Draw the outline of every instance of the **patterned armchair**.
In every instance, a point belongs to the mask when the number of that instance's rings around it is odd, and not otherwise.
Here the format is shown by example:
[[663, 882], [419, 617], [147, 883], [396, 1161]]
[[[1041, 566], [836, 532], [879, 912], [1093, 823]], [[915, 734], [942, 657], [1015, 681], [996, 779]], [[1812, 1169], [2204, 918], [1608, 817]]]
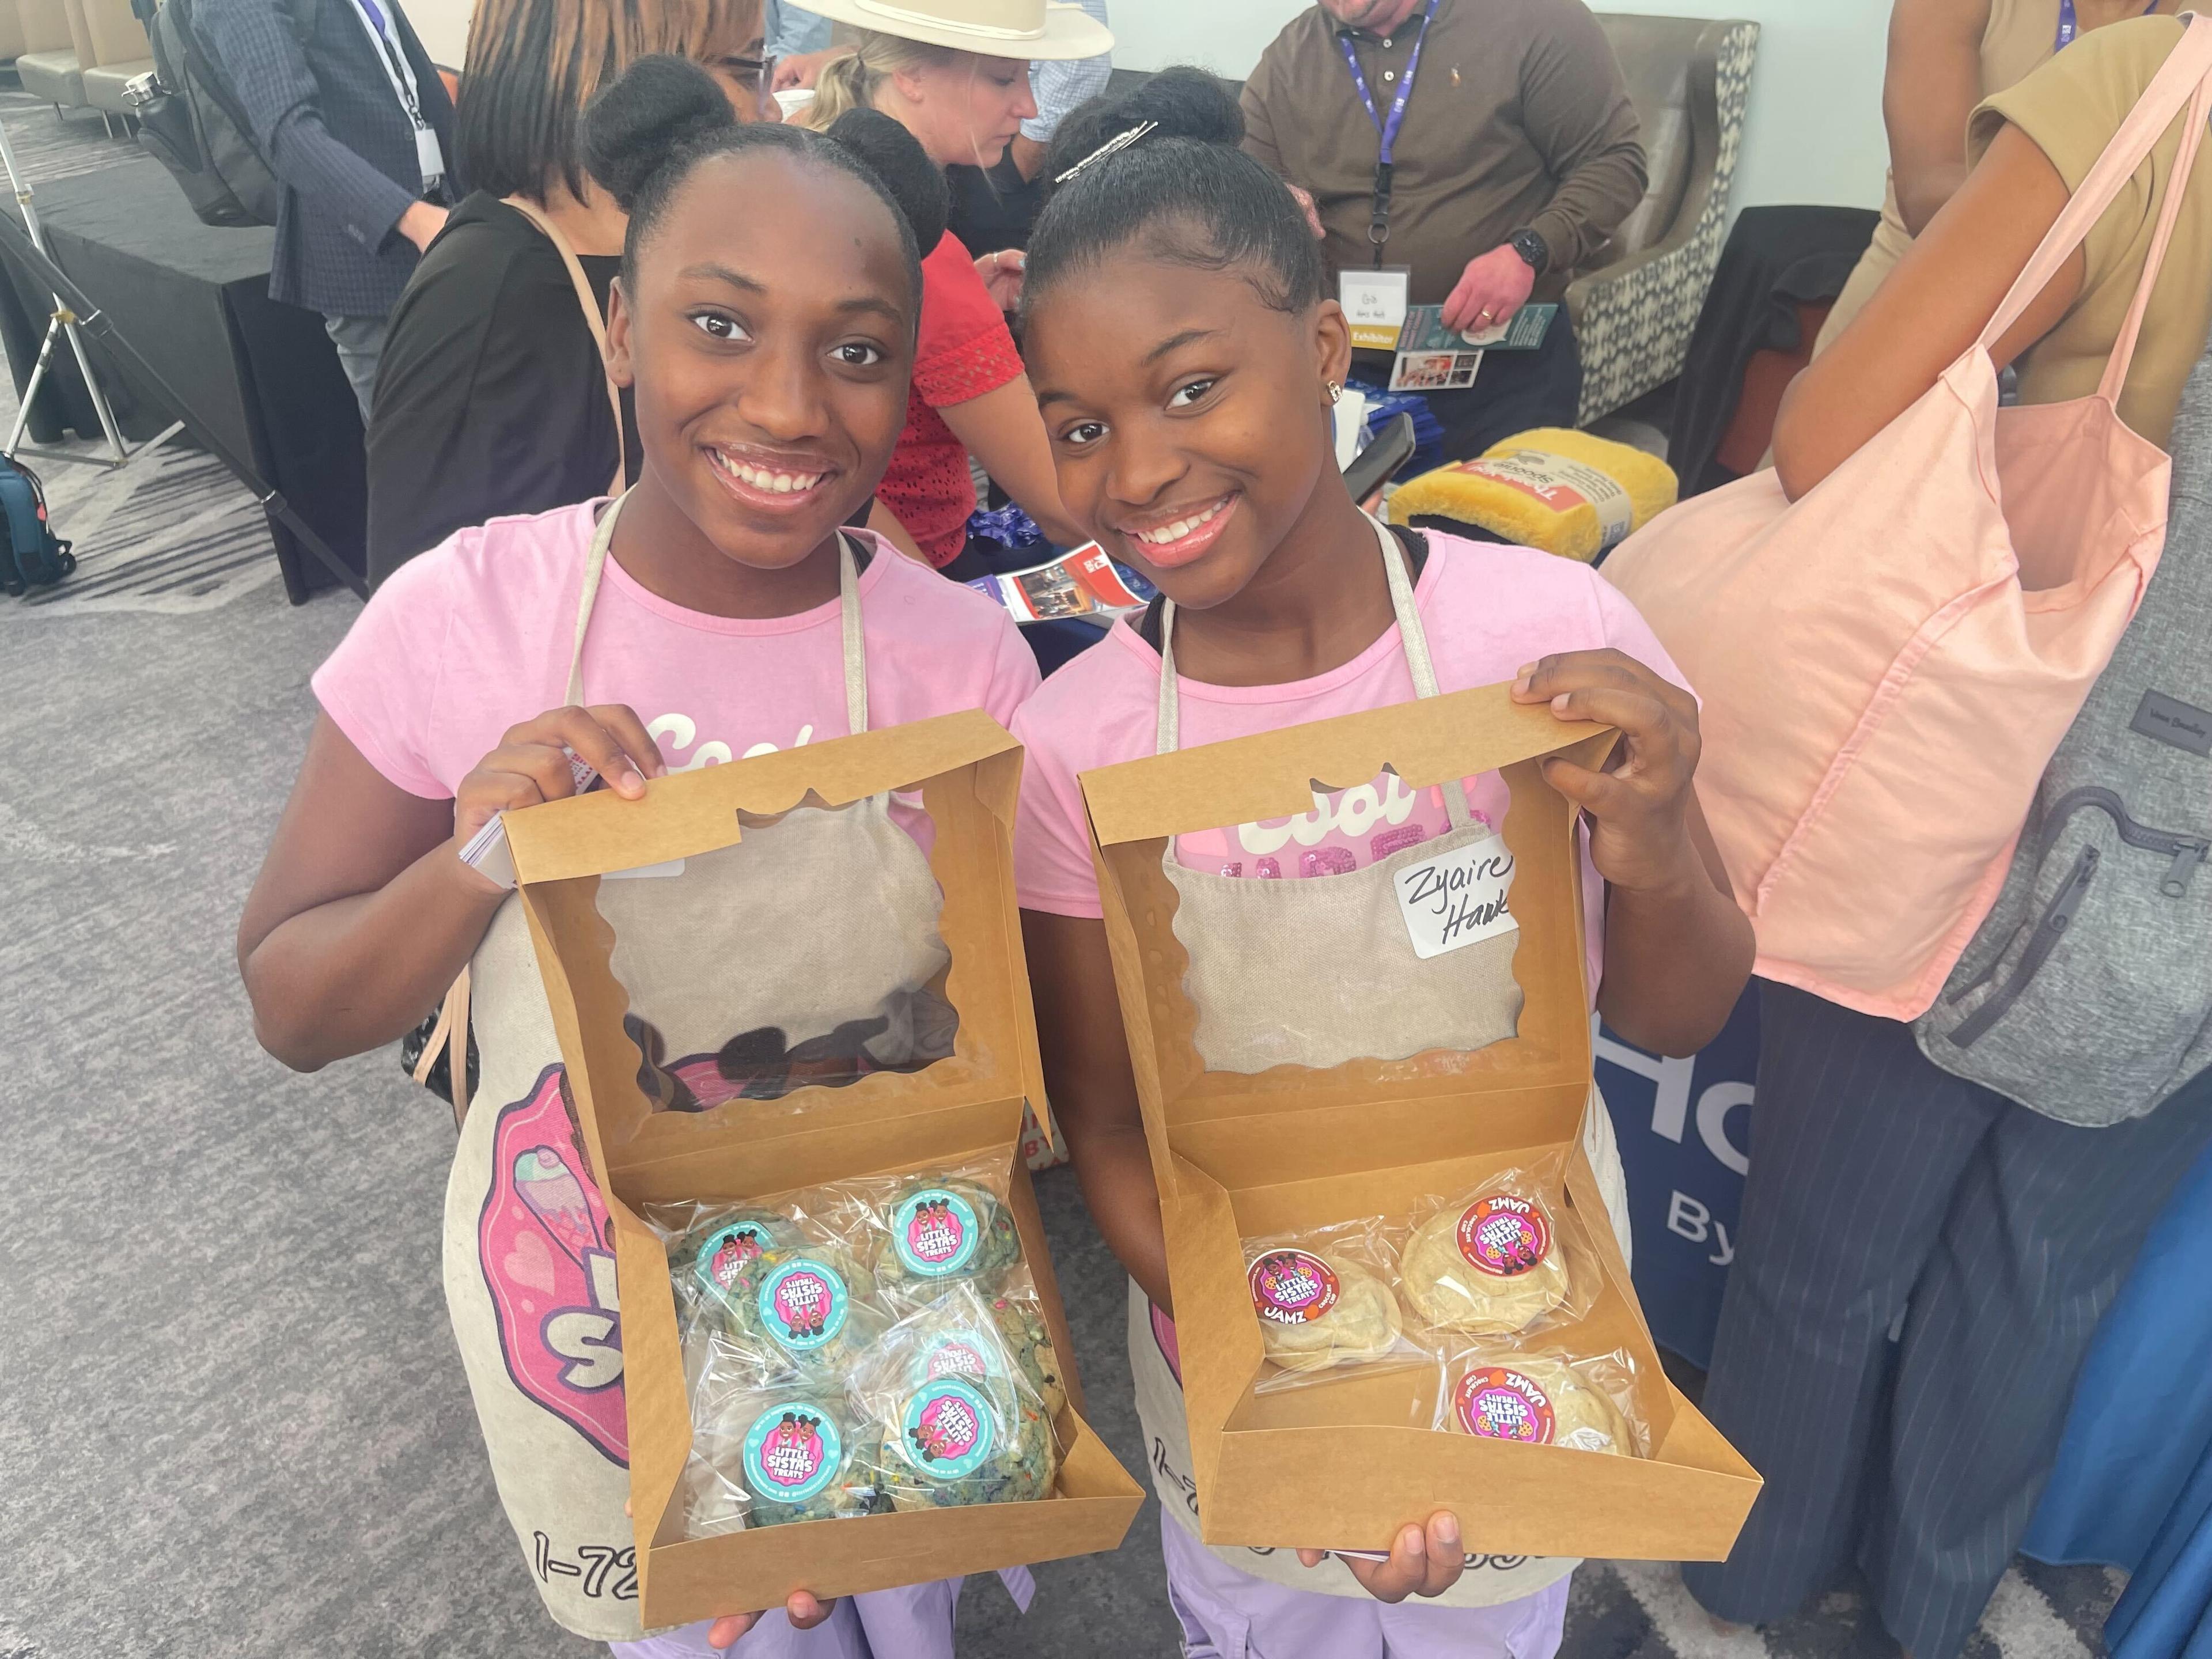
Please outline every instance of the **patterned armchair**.
[[1577, 276], [1565, 293], [1585, 369], [1579, 420], [1585, 424], [1617, 410], [1677, 375], [1720, 255], [1759, 27], [1754, 22], [1600, 13], [1642, 121], [1650, 176], [1645, 197], [1615, 235], [1610, 264]]

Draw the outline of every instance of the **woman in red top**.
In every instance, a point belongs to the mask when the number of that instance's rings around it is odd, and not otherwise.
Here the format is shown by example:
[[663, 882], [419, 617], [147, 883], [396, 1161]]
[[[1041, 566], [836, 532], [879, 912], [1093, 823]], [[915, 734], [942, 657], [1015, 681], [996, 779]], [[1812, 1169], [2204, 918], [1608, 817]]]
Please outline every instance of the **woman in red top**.
[[[1057, 544], [1087, 539], [1060, 504], [1047, 435], [1003, 313], [1018, 295], [1019, 255], [997, 253], [975, 261], [948, 231], [923, 260], [924, 296], [906, 428], [878, 493], [933, 566], [961, 577], [988, 569], [981, 554], [968, 554], [967, 521], [976, 504], [969, 456]], [[1016, 40], [963, 20], [964, 0], [912, 0], [893, 18], [846, 0], [810, 0], [809, 9], [863, 27], [820, 67], [815, 101], [793, 118], [823, 131], [853, 108], [877, 109], [907, 130], [934, 167], [996, 165], [1023, 120], [1036, 113], [1026, 70], [1031, 58], [1091, 57], [1111, 48], [1111, 35], [1075, 7], [1036, 3], [1037, 33]]]

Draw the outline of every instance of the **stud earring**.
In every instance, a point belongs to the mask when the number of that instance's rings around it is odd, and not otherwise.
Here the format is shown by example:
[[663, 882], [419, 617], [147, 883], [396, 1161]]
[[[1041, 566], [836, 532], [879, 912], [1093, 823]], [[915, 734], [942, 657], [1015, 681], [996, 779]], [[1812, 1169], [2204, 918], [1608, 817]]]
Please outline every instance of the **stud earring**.
[[1330, 401], [1333, 405], [1340, 402], [1344, 391], [1343, 385], [1330, 380], [1324, 384]]

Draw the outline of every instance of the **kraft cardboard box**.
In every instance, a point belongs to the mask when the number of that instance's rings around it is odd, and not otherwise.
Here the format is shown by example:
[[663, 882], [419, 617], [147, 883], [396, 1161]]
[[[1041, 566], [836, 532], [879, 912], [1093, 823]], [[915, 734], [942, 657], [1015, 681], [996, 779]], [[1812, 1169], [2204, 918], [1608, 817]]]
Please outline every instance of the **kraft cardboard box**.
[[[1580, 877], [1572, 809], [1540, 776], [1544, 756], [1600, 765], [1617, 734], [1514, 704], [1498, 685], [1100, 769], [1082, 776], [1119, 992], [1163, 1206], [1203, 1538], [1226, 1545], [1385, 1549], [1399, 1528], [1443, 1507], [1456, 1512], [1470, 1553], [1704, 1560], [1727, 1554], [1759, 1488], [1759, 1476], [1665, 1380], [1580, 1140], [1584, 1112], [1595, 1101]], [[1314, 792], [1365, 784], [1389, 768], [1414, 790], [1498, 770], [1511, 791], [1502, 833], [1514, 864], [1509, 908], [1519, 924], [1511, 969], [1525, 999], [1515, 1036], [1469, 1052], [1435, 1050], [1399, 1060], [1357, 1060], [1325, 1070], [1283, 1064], [1252, 1075], [1206, 1070], [1193, 1039], [1197, 1018], [1184, 982], [1189, 957], [1174, 927], [1177, 891], [1160, 867], [1170, 836], [1311, 812]], [[1652, 1455], [1637, 1459], [1431, 1431], [1438, 1373], [1432, 1366], [1257, 1395], [1264, 1358], [1240, 1238], [1407, 1211], [1547, 1149], [1568, 1154], [1566, 1196], [1601, 1260], [1603, 1288], [1572, 1340], [1583, 1352], [1625, 1348], [1636, 1359], [1636, 1405], [1651, 1431]], [[1345, 996], [1363, 993], [1347, 962]]]
[[[649, 1628], [778, 1605], [801, 1587], [825, 1598], [1117, 1547], [1141, 1503], [1141, 1492], [1084, 1420], [1072, 1345], [1019, 1144], [1024, 1106], [1045, 1107], [1012, 884], [1011, 835], [1022, 757], [1018, 744], [980, 711], [865, 733], [653, 780], [641, 803], [600, 792], [507, 815], [506, 834], [575, 1104], [580, 1137], [612, 1218], [623, 1322], [632, 1501], [643, 1620]], [[1043, 1500], [795, 1523], [689, 1540], [681, 1483], [693, 1437], [684, 1370], [665, 1247], [641, 1217], [647, 1206], [693, 1200], [740, 1201], [852, 1176], [940, 1168], [987, 1157], [999, 1161], [1070, 1398], [1056, 1425], [1063, 1453], [1054, 1493]], [[739, 865], [781, 815], [841, 806], [896, 790], [927, 812], [927, 860], [943, 898], [936, 928], [951, 956], [941, 993], [958, 1015], [951, 1054], [915, 1071], [877, 1071], [845, 1087], [803, 1086], [779, 1099], [729, 1098], [700, 1110], [664, 1110], [641, 1083], [643, 1054], [618, 966], [652, 941], [621, 939], [599, 906], [603, 878], [665, 882], [679, 894], [685, 860]], [[756, 953], [732, 936], [724, 971], [679, 988], [686, 999], [736, 998]], [[841, 914], [859, 946], [872, 920], [844, 895]]]

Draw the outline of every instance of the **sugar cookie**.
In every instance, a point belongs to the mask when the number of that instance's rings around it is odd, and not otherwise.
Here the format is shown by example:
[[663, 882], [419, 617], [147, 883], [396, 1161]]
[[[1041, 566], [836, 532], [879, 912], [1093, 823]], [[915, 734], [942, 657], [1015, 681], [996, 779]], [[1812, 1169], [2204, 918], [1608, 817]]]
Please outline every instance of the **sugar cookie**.
[[1408, 1303], [1419, 1317], [1437, 1328], [1491, 1334], [1508, 1334], [1520, 1331], [1569, 1300], [1571, 1283], [1566, 1254], [1547, 1206], [1524, 1193], [1496, 1189], [1467, 1203], [1446, 1206], [1414, 1231], [1401, 1257], [1401, 1281]]
[[1259, 1316], [1266, 1357], [1289, 1371], [1320, 1370], [1338, 1364], [1381, 1358], [1393, 1349], [1403, 1327], [1397, 1304], [1388, 1285], [1340, 1251], [1314, 1252], [1288, 1246], [1265, 1250], [1249, 1266], [1248, 1279], [1255, 1313]]
[[1480, 1437], [1621, 1455], [1635, 1455], [1627, 1422], [1605, 1392], [1564, 1361], [1547, 1355], [1521, 1355], [1494, 1358], [1479, 1355], [1462, 1363], [1446, 1401], [1447, 1428]]

